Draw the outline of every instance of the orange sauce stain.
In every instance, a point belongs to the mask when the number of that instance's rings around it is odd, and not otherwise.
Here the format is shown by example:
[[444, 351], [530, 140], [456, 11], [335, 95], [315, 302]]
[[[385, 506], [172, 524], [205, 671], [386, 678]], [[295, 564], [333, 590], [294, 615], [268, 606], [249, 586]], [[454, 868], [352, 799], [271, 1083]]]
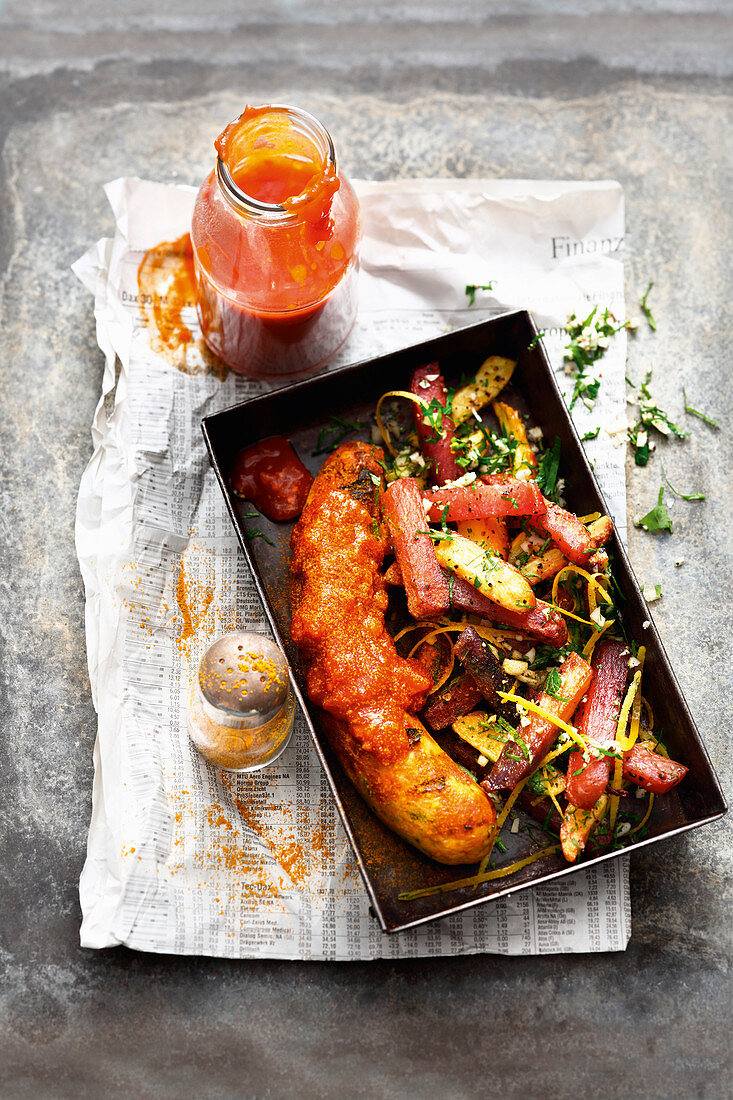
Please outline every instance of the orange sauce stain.
[[210, 352], [202, 339], [193, 333], [183, 316], [184, 309], [193, 310], [196, 304], [196, 287], [191, 239], [188, 233], [174, 241], [160, 243], [147, 251], [138, 269], [138, 303], [151, 347], [182, 372], [190, 374], [211, 373], [222, 379], [226, 377], [229, 369]]

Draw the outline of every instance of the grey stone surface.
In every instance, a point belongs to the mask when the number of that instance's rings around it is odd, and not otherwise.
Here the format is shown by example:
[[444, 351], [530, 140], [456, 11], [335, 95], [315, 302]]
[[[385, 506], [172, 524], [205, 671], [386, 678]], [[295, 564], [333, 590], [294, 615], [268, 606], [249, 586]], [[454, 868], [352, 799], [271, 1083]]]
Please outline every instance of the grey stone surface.
[[[212, 135], [248, 100], [289, 99], [307, 106], [328, 122], [350, 173], [363, 176], [458, 175], [618, 178], [627, 192], [629, 302], [653, 279], [657, 334], [641, 329], [629, 349], [629, 375], [638, 380], [653, 362], [655, 394], [692, 432], [687, 442], [663, 445], [647, 470], [629, 469], [629, 514], [647, 510], [657, 497], [662, 459], [675, 487], [706, 491], [706, 503], [674, 502], [674, 536], [631, 533], [630, 554], [640, 579], [664, 585], [654, 617], [723, 782], [729, 788], [728, 741], [732, 700], [729, 653], [731, 330], [731, 5], [680, 0], [502, 3], [490, 6], [470, 0], [455, 11], [437, 1], [359, 6], [325, 1], [256, 5], [220, 0], [157, 4], [13, 0], [0, 6], [0, 131], [2, 135], [0, 455], [0, 705], [3, 735], [0, 747], [0, 1089], [5, 1097], [53, 1096], [473, 1098], [489, 1093], [532, 1100], [570, 1092], [589, 1098], [723, 1098], [729, 1090], [730, 832], [725, 823], [634, 855], [632, 862], [634, 932], [625, 955], [506, 960], [495, 957], [371, 964], [291, 964], [141, 956], [120, 949], [96, 954], [79, 949], [77, 885], [89, 816], [95, 722], [85, 666], [82, 591], [72, 543], [77, 484], [91, 449], [89, 428], [103, 370], [88, 297], [68, 267], [112, 223], [101, 184], [123, 173], [197, 184], [210, 165]], [[694, 404], [729, 424], [719, 433], [682, 413], [681, 385]]]

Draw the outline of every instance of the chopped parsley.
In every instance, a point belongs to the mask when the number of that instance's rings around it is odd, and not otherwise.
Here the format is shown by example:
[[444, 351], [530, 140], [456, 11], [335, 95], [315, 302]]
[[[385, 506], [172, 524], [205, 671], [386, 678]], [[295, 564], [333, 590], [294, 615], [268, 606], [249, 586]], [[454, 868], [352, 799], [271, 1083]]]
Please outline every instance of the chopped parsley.
[[687, 501], [703, 501], [707, 498], [705, 493], [683, 493], [675, 489], [667, 477], [663, 466], [662, 468], [662, 472], [665, 482], [674, 495]]
[[588, 431], [581, 436], [583, 442], [592, 440], [596, 439], [599, 435], [600, 429], [600, 425], [591, 431]]
[[668, 413], [657, 405], [648, 388], [652, 373], [651, 368], [640, 387], [639, 410], [639, 419], [630, 426], [628, 432], [630, 442], [634, 450], [635, 463], [640, 466], [646, 466], [650, 453], [654, 448], [649, 439], [649, 430], [653, 428], [667, 438], [672, 435], [680, 439], [686, 438], [689, 433], [681, 429], [671, 418]]
[[647, 531], [652, 532], [668, 531], [672, 534], [673, 530], [672, 520], [663, 501], [664, 487], [662, 486], [659, 491], [658, 504], [644, 516], [634, 520], [635, 526], [640, 527]]
[[573, 364], [573, 372], [576, 376], [575, 385], [568, 408], [572, 410], [577, 400], [581, 399], [588, 409], [592, 409], [600, 387], [600, 380], [588, 374], [589, 368], [604, 356], [610, 344], [611, 337], [629, 326], [629, 322], [617, 322], [607, 307], [601, 312], [596, 304], [587, 317], [581, 320], [574, 313], [569, 316], [565, 329], [569, 339], [564, 349], [564, 359]]
[[360, 432], [365, 425], [359, 421], [348, 421], [333, 415], [330, 419], [331, 423], [320, 430], [316, 443], [316, 448], [311, 453], [315, 456], [332, 452], [351, 432]]
[[643, 296], [640, 300], [639, 304], [641, 309], [645, 316], [652, 331], [656, 331], [657, 327], [656, 322], [653, 316], [650, 308], [647, 303], [648, 296], [654, 285], [653, 281], [650, 281]]
[[552, 448], [544, 452], [539, 460], [536, 478], [537, 484], [544, 496], [555, 500], [561, 446], [560, 439], [556, 435]]
[[559, 691], [562, 686], [562, 680], [558, 667], [552, 667], [549, 672], [543, 689], [546, 694], [559, 701], [565, 702], [569, 701], [569, 697], [564, 697], [559, 695]]
[[495, 287], [495, 282], [490, 282], [487, 284], [468, 284], [465, 288], [465, 292], [469, 300], [469, 306], [474, 306], [477, 292], [481, 290], [492, 291]]
[[270, 546], [274, 546], [273, 541], [263, 532], [257, 529], [249, 529], [244, 532], [246, 538], [252, 540], [260, 538], [267, 542]]
[[452, 411], [453, 399], [456, 390], [448, 388], [445, 406], [435, 396], [430, 402], [423, 410], [422, 423], [433, 430], [433, 435], [427, 442], [434, 443], [439, 442], [445, 435], [443, 424], [444, 417], [449, 418]]
[[526, 760], [530, 760], [531, 758], [529, 748], [523, 738], [515, 731], [513, 734], [513, 740], [521, 750]]
[[475, 471], [477, 476], [499, 473], [513, 469], [518, 442], [516, 438], [489, 430], [478, 417], [465, 421], [457, 430], [451, 445], [451, 449], [457, 465], [467, 472]]
[[551, 666], [563, 661], [573, 650], [572, 645], [568, 644], [558, 648], [549, 646], [539, 642], [535, 647], [535, 657], [530, 666], [534, 671], [540, 671]]
[[721, 427], [720, 423], [698, 410], [688, 405], [685, 389], [683, 386], [682, 391], [684, 405], [684, 409], [686, 412], [696, 416], [709, 425], [717, 429]]

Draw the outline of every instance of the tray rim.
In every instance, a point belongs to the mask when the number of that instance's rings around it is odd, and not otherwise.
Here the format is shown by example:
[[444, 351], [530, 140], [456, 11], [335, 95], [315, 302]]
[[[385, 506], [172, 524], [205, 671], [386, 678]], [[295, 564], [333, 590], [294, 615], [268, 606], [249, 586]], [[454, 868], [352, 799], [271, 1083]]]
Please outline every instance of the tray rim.
[[[444, 918], [578, 872], [712, 823], [722, 818], [729, 810], [720, 781], [652, 617], [624, 545], [613, 527], [614, 554], [622, 560], [632, 586], [648, 612], [648, 631], [672, 681], [686, 719], [706, 763], [711, 781], [721, 805], [720, 809], [695, 821], [676, 826], [661, 835], [639, 839], [626, 848], [601, 854], [578, 864], [570, 864], [535, 878], [501, 888], [490, 895], [467, 899], [442, 912], [424, 915], [394, 925], [387, 922], [352, 829], [347, 811], [343, 804], [328, 760], [321, 746], [310, 709], [310, 700], [302, 692], [295, 676], [291, 676], [292, 686], [309, 730], [310, 737], [324, 772], [370, 899], [372, 910], [384, 933], [393, 934]], [[269, 624], [279, 645], [283, 648], [284, 640], [271, 607], [258, 562], [243, 534], [226, 479], [213, 444], [210, 427], [213, 423], [242, 409], [265, 405], [276, 397], [292, 396], [302, 391], [340, 379], [399, 354], [417, 353], [421, 348], [447, 342], [459, 334], [487, 329], [496, 322], [514, 319], [525, 322], [537, 343], [548, 383], [564, 415], [576, 445], [585, 474], [592, 484], [608, 515], [609, 509], [558, 385], [534, 318], [528, 309], [508, 310], [455, 330], [321, 373], [278, 386], [203, 417], [201, 426], [211, 464], [215, 472], [232, 523], [252, 576]]]

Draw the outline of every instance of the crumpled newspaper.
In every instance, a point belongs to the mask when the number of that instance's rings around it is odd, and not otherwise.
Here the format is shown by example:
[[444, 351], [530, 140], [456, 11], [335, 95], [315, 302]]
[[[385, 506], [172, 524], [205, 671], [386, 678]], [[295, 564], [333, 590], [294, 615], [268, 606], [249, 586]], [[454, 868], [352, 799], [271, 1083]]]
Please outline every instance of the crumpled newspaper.
[[[195, 191], [123, 178], [106, 187], [117, 221], [116, 237], [99, 241], [74, 267], [94, 296], [98, 341], [106, 359], [102, 393], [92, 428], [94, 453], [81, 482], [77, 515], [77, 548], [86, 591], [86, 633], [91, 686], [99, 720], [88, 853], [80, 884], [83, 946], [99, 948], [121, 943], [137, 949], [185, 954], [310, 959], [366, 959], [490, 951], [511, 954], [625, 949], [631, 931], [627, 857], [409, 931], [386, 937], [369, 914], [368, 898], [303, 722], [299, 718], [291, 745], [274, 767], [254, 776], [234, 776], [211, 767], [193, 750], [185, 730], [185, 692], [204, 649], [222, 631], [238, 628], [268, 629], [207, 459], [200, 429], [201, 417], [261, 391], [260, 384], [216, 369], [202, 346], [192, 302], [185, 303], [180, 319], [194, 337], [184, 358], [153, 331], [145, 300], [139, 301], [138, 269], [145, 253], [162, 241], [176, 242], [187, 233]], [[562, 364], [563, 321], [597, 302], [623, 317], [623, 197], [618, 183], [424, 180], [357, 184], [364, 220], [359, 316], [354, 333], [332, 366], [380, 354], [517, 306], [533, 309], [563, 389], [569, 386]], [[603, 361], [603, 383], [594, 409], [578, 408], [578, 429], [605, 426], [588, 450], [620, 530], [625, 526], [624, 458], [610, 435], [624, 416], [625, 337], [620, 333]], [[160, 263], [156, 277], [173, 279], [176, 252], [170, 245], [148, 259]], [[493, 284], [469, 305], [466, 284]]]

